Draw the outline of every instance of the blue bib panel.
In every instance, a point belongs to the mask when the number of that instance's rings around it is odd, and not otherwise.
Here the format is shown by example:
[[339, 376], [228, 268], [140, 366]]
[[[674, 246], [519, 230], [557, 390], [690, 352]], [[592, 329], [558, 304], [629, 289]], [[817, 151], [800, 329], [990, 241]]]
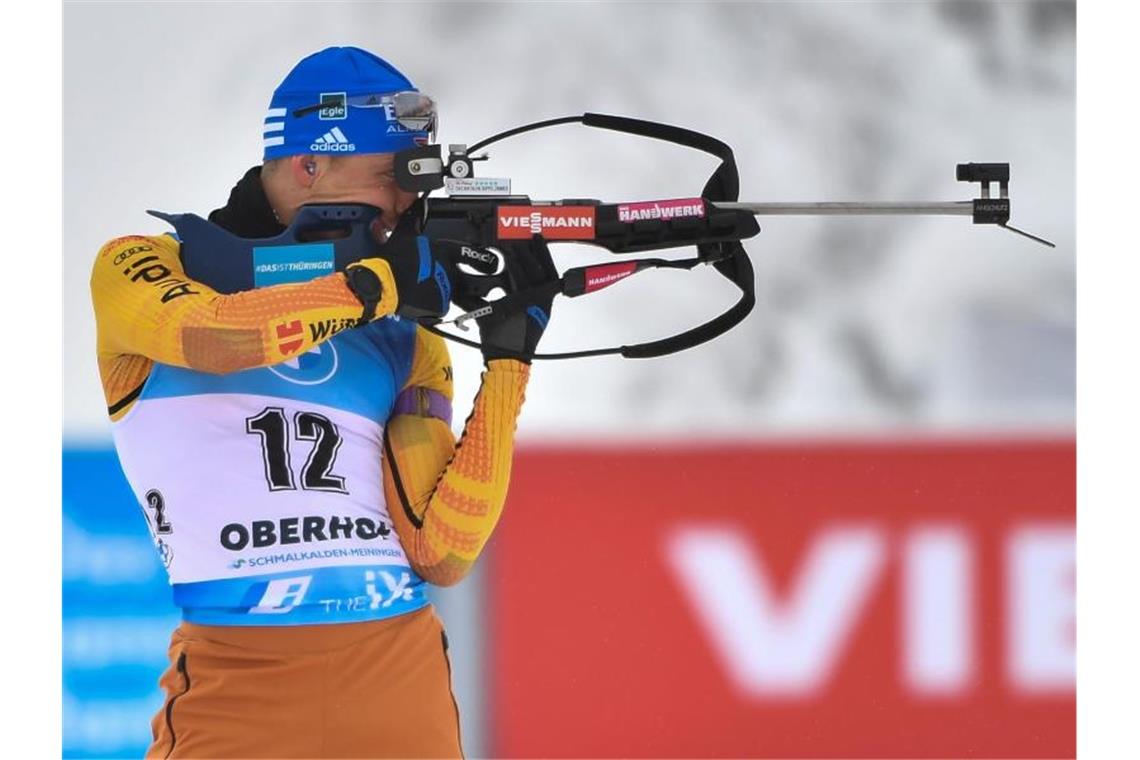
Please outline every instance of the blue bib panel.
[[273, 366], [217, 375], [156, 363], [135, 405], [113, 428], [122, 465], [142, 506], [173, 585], [174, 599], [187, 621], [211, 625], [273, 626], [354, 622], [381, 619], [413, 611], [427, 605], [423, 580], [412, 570], [390, 520], [384, 498], [382, 466], [383, 429], [412, 368], [416, 323], [391, 317], [338, 333], [304, 354]]

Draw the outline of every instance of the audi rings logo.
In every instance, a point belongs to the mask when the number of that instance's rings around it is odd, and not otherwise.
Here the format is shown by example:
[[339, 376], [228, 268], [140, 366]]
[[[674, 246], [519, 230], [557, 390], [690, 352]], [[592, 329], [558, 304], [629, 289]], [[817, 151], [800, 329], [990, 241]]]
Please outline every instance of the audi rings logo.
[[282, 379], [294, 384], [305, 385], [315, 385], [325, 382], [335, 374], [338, 366], [338, 356], [334, 345], [330, 342], [325, 342], [312, 348], [307, 352], [266, 368], [271, 372]]

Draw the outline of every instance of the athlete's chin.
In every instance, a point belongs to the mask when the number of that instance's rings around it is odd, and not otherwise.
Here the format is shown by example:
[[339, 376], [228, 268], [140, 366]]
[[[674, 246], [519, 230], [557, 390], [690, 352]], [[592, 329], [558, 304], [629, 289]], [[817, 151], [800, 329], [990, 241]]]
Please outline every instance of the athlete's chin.
[[382, 245], [387, 242], [394, 226], [390, 224], [378, 216], [370, 225], [370, 231], [373, 237], [378, 243]]

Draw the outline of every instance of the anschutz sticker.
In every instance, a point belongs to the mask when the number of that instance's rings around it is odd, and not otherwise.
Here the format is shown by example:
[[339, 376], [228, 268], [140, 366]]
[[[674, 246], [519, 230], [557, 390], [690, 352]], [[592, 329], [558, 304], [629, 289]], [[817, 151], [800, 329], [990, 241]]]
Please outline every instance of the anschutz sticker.
[[511, 180], [507, 178], [462, 178], [444, 177], [444, 185], [446, 192], [450, 195], [510, 195], [511, 189]]
[[539, 235], [548, 239], [583, 240], [595, 238], [595, 208], [591, 206], [500, 206], [497, 210], [497, 232], [499, 239], [528, 239], [534, 235]]

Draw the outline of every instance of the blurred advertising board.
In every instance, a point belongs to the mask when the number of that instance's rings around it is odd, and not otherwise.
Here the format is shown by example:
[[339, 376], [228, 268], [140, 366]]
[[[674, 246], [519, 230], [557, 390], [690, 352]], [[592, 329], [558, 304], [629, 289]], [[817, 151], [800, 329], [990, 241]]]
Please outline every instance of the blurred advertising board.
[[[165, 702], [157, 681], [168, 664], [167, 649], [171, 634], [181, 619], [141, 510], [110, 446], [66, 446], [63, 452], [63, 475], [62, 744], [62, 757], [75, 759], [142, 758], [151, 742], [151, 720]], [[463, 657], [453, 663], [453, 689], [463, 708], [465, 748], [476, 753], [482, 748], [481, 702], [476, 664], [478, 636], [462, 627], [466, 620], [459, 595], [478, 595], [478, 588], [465, 584], [452, 591], [433, 589], [428, 592], [440, 615], [450, 624], [453, 657]]]
[[63, 680], [63, 757], [71, 758], [142, 757], [150, 742], [150, 719], [164, 704], [157, 680], [167, 664], [166, 655], [170, 634], [179, 622], [164, 568], [156, 552], [139, 507], [111, 447], [68, 447], [63, 450], [63, 583], [62, 638]]
[[529, 448], [517, 453], [507, 507], [496, 536], [488, 583], [492, 752], [500, 756], [758, 757], [1073, 756], [1075, 752], [1075, 444], [1072, 440], [984, 440], [977, 440], [588, 448]]

